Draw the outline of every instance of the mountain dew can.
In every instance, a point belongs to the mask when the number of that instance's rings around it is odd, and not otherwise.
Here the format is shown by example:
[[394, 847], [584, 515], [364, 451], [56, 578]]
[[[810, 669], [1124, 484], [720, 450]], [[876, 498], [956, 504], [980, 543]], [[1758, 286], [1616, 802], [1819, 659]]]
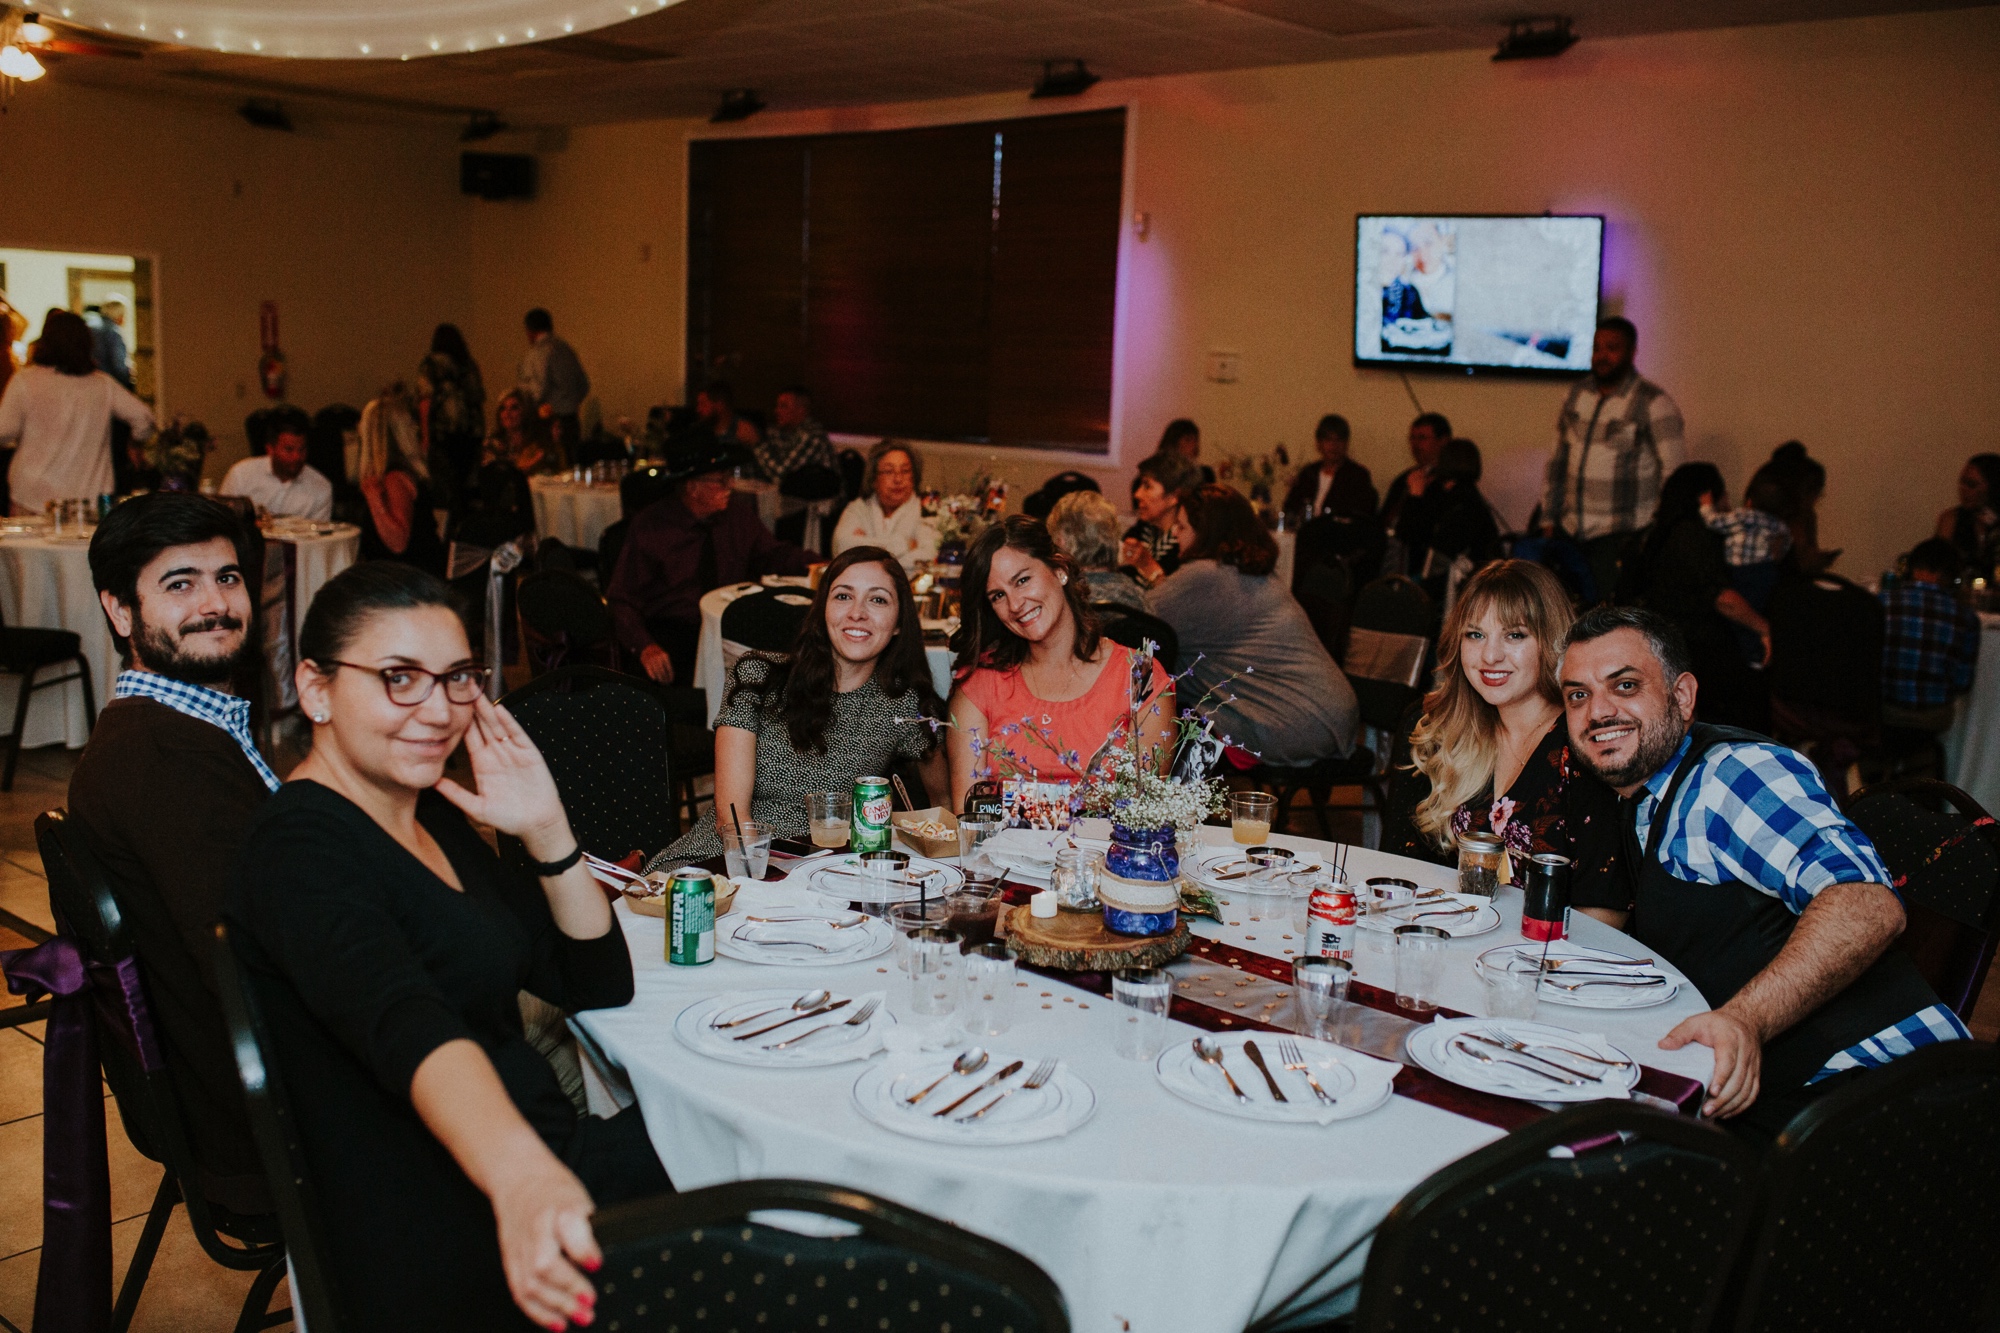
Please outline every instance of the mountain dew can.
[[713, 961], [716, 954], [715, 897], [712, 873], [690, 865], [674, 872], [668, 894], [667, 962], [677, 965], [698, 965]]
[[893, 833], [890, 822], [892, 806], [889, 780], [878, 776], [863, 776], [856, 779], [852, 800], [851, 850], [854, 854], [891, 850]]

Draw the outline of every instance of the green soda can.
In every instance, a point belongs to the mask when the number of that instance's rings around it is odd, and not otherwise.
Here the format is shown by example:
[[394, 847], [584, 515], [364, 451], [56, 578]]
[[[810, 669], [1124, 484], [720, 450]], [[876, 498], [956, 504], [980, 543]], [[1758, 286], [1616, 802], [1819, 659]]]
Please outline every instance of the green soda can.
[[668, 895], [667, 962], [677, 965], [700, 965], [713, 961], [716, 953], [715, 920], [715, 893], [712, 873], [689, 865], [674, 873]]
[[890, 823], [892, 805], [888, 778], [864, 775], [856, 780], [852, 800], [851, 851], [857, 854], [891, 849], [893, 832]]

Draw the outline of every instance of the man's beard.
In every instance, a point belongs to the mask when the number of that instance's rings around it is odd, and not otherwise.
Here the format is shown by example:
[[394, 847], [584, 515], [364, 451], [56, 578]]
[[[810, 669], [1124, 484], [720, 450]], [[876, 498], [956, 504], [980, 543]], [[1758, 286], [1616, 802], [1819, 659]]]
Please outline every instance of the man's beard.
[[153, 673], [191, 684], [210, 686], [228, 684], [253, 651], [253, 640], [247, 633], [234, 651], [220, 657], [199, 655], [181, 650], [181, 640], [188, 635], [219, 629], [241, 630], [244, 622], [227, 614], [184, 623], [176, 632], [146, 623], [142, 615], [136, 615], [133, 635], [135, 656]]
[[1582, 745], [1574, 746], [1572, 752], [1582, 765], [1608, 786], [1615, 788], [1626, 788], [1641, 783], [1658, 771], [1674, 753], [1687, 731], [1687, 719], [1679, 712], [1678, 705], [1669, 700], [1666, 712], [1658, 718], [1641, 724], [1639, 743], [1631, 759], [1616, 769], [1601, 769], [1589, 756], [1587, 748]]

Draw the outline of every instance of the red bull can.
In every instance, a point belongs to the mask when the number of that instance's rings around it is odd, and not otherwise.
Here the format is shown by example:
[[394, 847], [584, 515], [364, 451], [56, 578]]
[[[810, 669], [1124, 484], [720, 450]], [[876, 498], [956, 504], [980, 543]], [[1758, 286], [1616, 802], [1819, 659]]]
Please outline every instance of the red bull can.
[[1356, 904], [1352, 887], [1344, 882], [1336, 880], [1313, 888], [1308, 901], [1308, 923], [1304, 952], [1306, 956], [1335, 958], [1351, 962], [1354, 955], [1354, 933], [1356, 929]]
[[688, 865], [674, 872], [668, 892], [667, 962], [676, 965], [700, 965], [713, 961], [716, 955], [715, 907], [714, 877], [709, 871]]

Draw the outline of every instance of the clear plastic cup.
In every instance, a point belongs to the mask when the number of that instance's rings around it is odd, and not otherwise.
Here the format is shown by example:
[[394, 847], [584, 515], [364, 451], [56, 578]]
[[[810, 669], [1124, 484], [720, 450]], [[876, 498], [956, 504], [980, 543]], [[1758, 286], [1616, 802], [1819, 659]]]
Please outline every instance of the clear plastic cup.
[[806, 799], [811, 840], [816, 848], [838, 849], [850, 846], [851, 837], [852, 795], [847, 792], [807, 793]]
[[1118, 1017], [1114, 1033], [1114, 1049], [1121, 1058], [1136, 1060], [1154, 1060], [1164, 1047], [1167, 1035], [1167, 1017], [1171, 1002], [1172, 986], [1170, 975], [1164, 969], [1132, 969], [1114, 974], [1111, 987]]
[[1479, 970], [1483, 987], [1486, 1011], [1488, 1017], [1528, 1020], [1533, 1018], [1537, 1006], [1540, 965], [1537, 959], [1515, 956], [1495, 964], [1482, 964]]
[[963, 972], [960, 1023], [967, 1035], [974, 1038], [1001, 1035], [1010, 1029], [1015, 1005], [1016, 960], [1004, 944], [988, 943], [973, 947], [964, 954], [961, 965]]
[[1324, 1040], [1330, 1038], [1335, 1017], [1344, 1000], [1353, 972], [1352, 964], [1340, 959], [1308, 956], [1295, 958], [1293, 962], [1294, 999], [1304, 1036]]
[[971, 864], [975, 861], [985, 862], [980, 849], [1005, 827], [1005, 821], [998, 818], [982, 818], [970, 815], [960, 817], [958, 825], [959, 854], [962, 863]]
[[906, 973], [909, 969], [909, 937], [913, 932], [927, 928], [947, 928], [949, 916], [948, 902], [940, 897], [926, 901], [897, 904], [889, 908], [888, 918], [895, 931], [894, 958], [896, 967]]
[[1274, 795], [1262, 792], [1238, 792], [1230, 794], [1229, 803], [1233, 839], [1237, 844], [1250, 845], [1262, 844], [1268, 841], [1276, 809], [1276, 799]]
[[1396, 1004], [1401, 1008], [1419, 1013], [1428, 1013], [1437, 1009], [1437, 996], [1450, 937], [1442, 928], [1418, 925], [1403, 925], [1395, 929]]
[[743, 821], [740, 826], [740, 837], [736, 826], [728, 827], [722, 835], [726, 872], [731, 878], [763, 879], [768, 869], [772, 834], [770, 829], [752, 821]]
[[960, 996], [961, 941], [956, 931], [928, 926], [911, 932], [906, 938], [911, 1013], [922, 1018], [948, 1018], [956, 1012]]
[[1398, 878], [1376, 877], [1366, 881], [1367, 896], [1366, 909], [1370, 914], [1391, 912], [1411, 904], [1419, 890], [1414, 882]]

